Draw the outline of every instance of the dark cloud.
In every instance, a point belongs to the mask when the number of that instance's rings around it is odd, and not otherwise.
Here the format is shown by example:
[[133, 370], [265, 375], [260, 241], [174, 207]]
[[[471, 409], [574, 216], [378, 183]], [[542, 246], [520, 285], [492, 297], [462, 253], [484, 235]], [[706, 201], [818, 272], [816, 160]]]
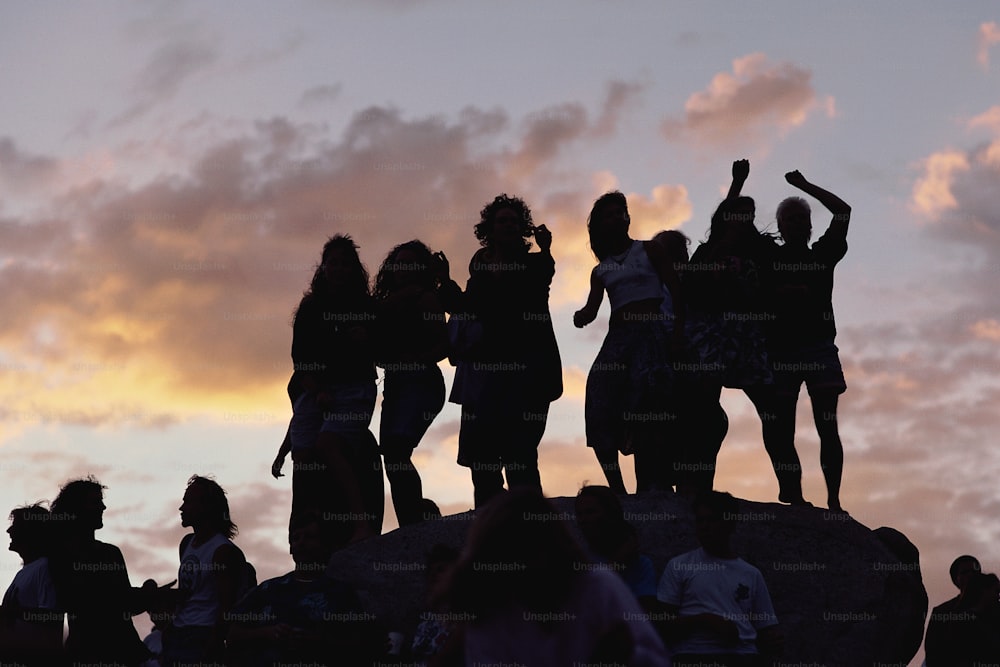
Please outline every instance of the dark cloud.
[[298, 105], [303, 108], [325, 105], [339, 98], [342, 88], [341, 84], [331, 84], [312, 87], [302, 93]]

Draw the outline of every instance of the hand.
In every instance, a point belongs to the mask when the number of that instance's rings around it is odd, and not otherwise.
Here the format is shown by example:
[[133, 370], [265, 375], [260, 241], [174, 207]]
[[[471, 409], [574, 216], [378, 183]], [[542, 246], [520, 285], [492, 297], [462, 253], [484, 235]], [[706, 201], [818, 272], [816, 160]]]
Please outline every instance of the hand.
[[433, 257], [435, 261], [433, 269], [434, 275], [442, 282], [447, 282], [450, 278], [450, 267], [449, 262], [443, 251], [440, 251], [433, 254]]
[[535, 240], [539, 247], [543, 252], [547, 252], [550, 250], [552, 241], [552, 234], [544, 224], [535, 228], [534, 235]]
[[747, 180], [749, 174], [750, 166], [748, 159], [741, 159], [733, 162], [732, 167], [732, 175], [733, 179], [742, 182]]
[[799, 170], [795, 170], [785, 174], [785, 178], [788, 183], [795, 187], [800, 188], [808, 182]]
[[592, 322], [596, 318], [596, 314], [586, 309], [582, 309], [575, 312], [573, 317], [574, 327], [581, 328]]
[[273, 462], [271, 468], [271, 473], [274, 478], [277, 479], [284, 476], [282, 472], [282, 468], [286, 457], [278, 455]]

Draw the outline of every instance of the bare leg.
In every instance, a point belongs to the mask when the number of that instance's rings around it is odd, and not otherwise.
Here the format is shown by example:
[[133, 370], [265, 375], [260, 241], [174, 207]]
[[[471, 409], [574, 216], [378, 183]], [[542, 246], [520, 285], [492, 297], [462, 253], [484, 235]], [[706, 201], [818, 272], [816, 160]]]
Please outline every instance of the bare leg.
[[325, 465], [332, 487], [340, 490], [343, 495], [350, 518], [349, 522], [353, 527], [351, 543], [376, 536], [367, 516], [360, 483], [350, 462], [352, 458], [348, 450], [352, 445], [344, 436], [331, 432], [320, 432], [317, 441], [317, 459]]
[[843, 448], [839, 434], [837, 416], [838, 394], [819, 393], [811, 397], [814, 418], [821, 445], [820, 455], [821, 465], [826, 483], [828, 494], [828, 508], [832, 511], [842, 511], [839, 495], [842, 478], [843, 466]]
[[615, 449], [595, 449], [594, 450], [605, 476], [609, 486], [616, 494], [625, 495], [627, 492], [624, 484], [618, 459], [618, 451]]
[[761, 420], [763, 442], [772, 464], [779, 486], [779, 501], [795, 505], [807, 504], [802, 495], [801, 476], [801, 464], [794, 446], [796, 395], [779, 395], [770, 387], [756, 387], [745, 391], [756, 409]]

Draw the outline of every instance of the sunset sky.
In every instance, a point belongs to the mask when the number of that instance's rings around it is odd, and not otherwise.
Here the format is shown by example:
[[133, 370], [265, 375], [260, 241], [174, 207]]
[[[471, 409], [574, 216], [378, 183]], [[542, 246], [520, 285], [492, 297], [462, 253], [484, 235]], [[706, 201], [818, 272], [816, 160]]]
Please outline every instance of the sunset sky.
[[[584, 330], [572, 328], [572, 313], [584, 303], [592, 259], [584, 220], [595, 197], [618, 188], [628, 195], [634, 238], [677, 227], [698, 243], [728, 184], [731, 161], [749, 157], [752, 171], [744, 192], [757, 200], [757, 226], [774, 232], [774, 208], [794, 191], [782, 177], [793, 168], [853, 205], [848, 255], [837, 269], [834, 299], [848, 390], [840, 402], [845, 452], [843, 506], [868, 527], [895, 526], [917, 545], [932, 605], [954, 595], [946, 567], [961, 552], [978, 555], [987, 571], [999, 570], [1000, 380], [1000, 13], [995, 3], [773, 3], [556, 1], [468, 2], [441, 0], [250, 2], [87, 2], [0, 3], [0, 509], [53, 497], [61, 483], [93, 472], [107, 487], [104, 539], [123, 547], [133, 582], [176, 577], [180, 497], [190, 474], [212, 474], [229, 492], [241, 546], [265, 579], [290, 569], [285, 532], [291, 477], [273, 480], [268, 470], [291, 412], [284, 388], [290, 372], [291, 317], [329, 234], [350, 232], [373, 275], [391, 245], [417, 237], [447, 254], [460, 284], [477, 243], [472, 232], [481, 206], [501, 191], [522, 196], [552, 232], [557, 269], [550, 302], [564, 365], [566, 394], [554, 404], [541, 450], [542, 482], [548, 495], [574, 495], [583, 481], [604, 481], [582, 432], [585, 376], [606, 331], [606, 313]], [[759, 436], [759, 423], [742, 392], [724, 392], [732, 426], [721, 453], [717, 486], [749, 500], [774, 501], [778, 490]], [[455, 465], [459, 409], [449, 404], [415, 455], [426, 493], [450, 513], [471, 507], [469, 472]], [[797, 439], [808, 500], [825, 502], [815, 431], [803, 390]], [[5, 587], [20, 565], [15, 553], [0, 554], [0, 585]], [[813, 202], [816, 236], [830, 217]]]

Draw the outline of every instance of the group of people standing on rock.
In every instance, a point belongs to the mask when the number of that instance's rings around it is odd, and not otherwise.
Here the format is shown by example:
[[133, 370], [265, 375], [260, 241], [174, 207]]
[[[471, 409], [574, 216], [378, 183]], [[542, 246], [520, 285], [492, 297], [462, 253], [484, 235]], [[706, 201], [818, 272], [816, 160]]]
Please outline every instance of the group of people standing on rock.
[[610, 329], [588, 377], [586, 393], [587, 442], [594, 450], [611, 488], [625, 493], [617, 453], [634, 453], [638, 491], [676, 487], [690, 492], [712, 488], [716, 458], [729, 425], [719, 401], [722, 387], [743, 389], [761, 417], [764, 443], [779, 483], [779, 501], [803, 505], [800, 464], [794, 445], [796, 403], [801, 384], [806, 383], [821, 444], [821, 458], [831, 510], [839, 511], [843, 453], [836, 421], [838, 397], [846, 388], [836, 345], [832, 300], [834, 266], [845, 256], [850, 206], [835, 195], [807, 181], [797, 170], [786, 174], [787, 182], [819, 200], [834, 216], [827, 231], [810, 247], [811, 215], [808, 203], [798, 196], [783, 200], [776, 211], [777, 225], [782, 242], [754, 227], [755, 201], [740, 194], [750, 171], [747, 160], [734, 162], [730, 192], [713, 215], [707, 240], [688, 258], [686, 236], [669, 230], [645, 242], [630, 238], [626, 197], [614, 191], [595, 201], [588, 222], [591, 246], [599, 263], [592, 271], [590, 296], [574, 317], [575, 326], [584, 327], [595, 319], [605, 291], [611, 303]]
[[[547, 299], [555, 268], [551, 231], [535, 223], [525, 201], [502, 193], [484, 207], [473, 232], [482, 246], [472, 258], [465, 290], [451, 279], [448, 259], [415, 239], [390, 250], [372, 286], [352, 238], [336, 234], [323, 247], [321, 261], [295, 314], [292, 353], [294, 372], [287, 388], [294, 412], [271, 473], [279, 477], [287, 453], [293, 458], [293, 512], [309, 507], [343, 519], [346, 542], [380, 533], [383, 513], [382, 460], [400, 525], [415, 523], [437, 508], [426, 498], [411, 456], [445, 402], [445, 387], [438, 363], [447, 357], [456, 368], [449, 400], [462, 405], [458, 463], [470, 469], [477, 508], [508, 486], [541, 489], [537, 450], [545, 430], [549, 407], [562, 393], [561, 363]], [[810, 248], [811, 216], [807, 201], [791, 196], [777, 208], [777, 224], [782, 242], [754, 227], [755, 201], [741, 194], [750, 163], [736, 160], [730, 192], [713, 215], [707, 240], [688, 258], [688, 238], [678, 231], [664, 231], [646, 242], [630, 238], [627, 200], [621, 192], [608, 192], [594, 203], [587, 225], [596, 260], [586, 304], [572, 318], [578, 328], [593, 322], [606, 292], [612, 305], [608, 334], [587, 378], [585, 432], [612, 490], [625, 494], [618, 454], [635, 454], [637, 491], [676, 489], [689, 493], [712, 488], [716, 457], [729, 425], [719, 401], [722, 387], [743, 388], [761, 416], [764, 443], [777, 477], [781, 502], [802, 505], [801, 468], [794, 446], [796, 400], [803, 381], [811, 395], [830, 510], [838, 510], [843, 455], [836, 422], [837, 398], [846, 388], [837, 352], [832, 304], [833, 270], [845, 253], [850, 205], [793, 170], [785, 180], [824, 205], [833, 215], [829, 228]], [[378, 443], [369, 429], [376, 400], [376, 365], [384, 368], [384, 397]]]

